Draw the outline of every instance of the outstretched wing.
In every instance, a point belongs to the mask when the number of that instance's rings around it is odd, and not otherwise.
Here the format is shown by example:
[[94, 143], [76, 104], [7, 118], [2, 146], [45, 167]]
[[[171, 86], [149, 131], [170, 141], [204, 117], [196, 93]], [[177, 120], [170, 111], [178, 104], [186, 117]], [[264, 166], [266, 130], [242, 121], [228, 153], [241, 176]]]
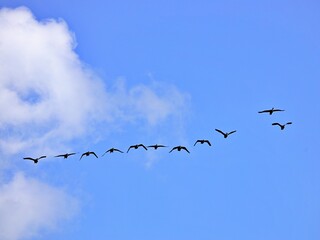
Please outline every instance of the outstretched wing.
[[263, 110], [261, 111], [257, 112], [259, 113], [270, 113], [272, 111], [270, 110]]
[[236, 130], [229, 132], [228, 135], [232, 134], [236, 132]]
[[142, 144], [137, 145], [140, 147], [140, 146], [144, 148], [146, 150], [148, 150], [147, 147]]
[[188, 149], [185, 147], [183, 146], [180, 148], [188, 152], [189, 153], [190, 153]]
[[130, 149], [134, 147], [133, 145], [128, 148], [127, 153], [128, 153]]
[[55, 157], [64, 157], [65, 155], [66, 154], [62, 154], [54, 156]]
[[277, 125], [281, 127], [281, 124], [276, 122], [271, 124], [273, 125]]
[[67, 156], [71, 156], [77, 154], [75, 153], [68, 153]]
[[124, 152], [118, 149], [114, 148], [114, 151], [118, 151], [118, 152], [122, 153]]
[[174, 147], [168, 152], [170, 153], [174, 150], [178, 148], [179, 147]]
[[287, 122], [286, 125], [288, 125], [292, 124], [292, 122]]
[[90, 152], [88, 153], [93, 154], [97, 159], [98, 157], [95, 152]]
[[209, 140], [205, 140], [204, 142], [206, 142], [210, 147], [211, 145], [211, 144]]
[[199, 142], [201, 141], [199, 140], [197, 140], [194, 144], [194, 146]]
[[278, 109], [273, 109], [273, 112], [285, 111], [284, 110]]
[[80, 158], [79, 160], [81, 160], [83, 156], [87, 155], [85, 154], [87, 153], [83, 153]]
[[225, 133], [222, 131], [218, 129], [215, 129], [215, 130], [225, 136]]
[[30, 160], [35, 161], [36, 159], [29, 157], [25, 157], [22, 159], [26, 160]]

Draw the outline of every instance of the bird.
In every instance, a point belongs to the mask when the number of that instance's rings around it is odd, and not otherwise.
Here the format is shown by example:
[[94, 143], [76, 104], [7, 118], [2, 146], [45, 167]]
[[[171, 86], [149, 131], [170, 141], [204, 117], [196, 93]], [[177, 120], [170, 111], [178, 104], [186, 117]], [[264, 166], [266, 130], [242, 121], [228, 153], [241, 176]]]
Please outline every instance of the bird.
[[226, 138], [231, 134], [236, 132], [236, 130], [229, 132], [225, 133], [222, 131], [218, 129], [214, 129], [218, 132], [221, 133], [224, 137], [225, 138]]
[[167, 146], [157, 144], [148, 146], [146, 147], [150, 148], [154, 148], [156, 150], [161, 147], [167, 147]]
[[61, 154], [54, 157], [63, 157], [65, 159], [72, 155], [75, 155], [77, 153], [68, 153], [64, 154]]
[[127, 153], [128, 153], [131, 148], [138, 149], [139, 147], [143, 147], [145, 150], [149, 150], [142, 144], [138, 144], [136, 145], [132, 145], [128, 148]]
[[111, 148], [105, 152], [102, 156], [103, 156], [107, 153], [110, 152], [108, 153], [112, 153], [116, 151], [122, 153], [124, 152], [120, 150], [115, 148]]
[[46, 156], [42, 156], [37, 158], [25, 157], [22, 159], [26, 160], [30, 160], [34, 162], [35, 164], [38, 163], [39, 160], [43, 158], [46, 158]]
[[198, 140], [194, 143], [194, 147], [197, 143], [203, 144], [206, 143], [210, 146], [211, 146], [211, 144], [209, 140]]
[[79, 160], [81, 160], [83, 156], [88, 156], [92, 154], [93, 155], [97, 158], [98, 158], [98, 157], [95, 152], [89, 151], [84, 153], [83, 153], [80, 158]]
[[288, 122], [284, 124], [282, 124], [275, 122], [276, 123], [272, 123], [272, 125], [278, 125], [282, 131], [283, 129], [284, 131], [285, 126], [288, 125], [292, 124], [292, 122]]
[[284, 110], [272, 108], [273, 109], [264, 110], [257, 112], [260, 113], [269, 113], [271, 116], [273, 113], [274, 112], [284, 111]]
[[188, 149], [184, 146], [175, 146], [177, 147], [173, 147], [169, 153], [170, 153], [174, 150], [180, 151], [183, 150], [188, 151], [186, 152], [190, 153]]

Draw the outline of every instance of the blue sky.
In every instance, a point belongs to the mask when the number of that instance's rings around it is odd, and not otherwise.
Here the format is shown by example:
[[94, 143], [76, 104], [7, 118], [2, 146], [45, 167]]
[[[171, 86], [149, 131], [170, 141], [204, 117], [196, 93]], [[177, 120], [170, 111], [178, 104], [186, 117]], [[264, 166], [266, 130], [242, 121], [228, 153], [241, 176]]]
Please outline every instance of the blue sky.
[[[315, 1], [162, 1], [58, 1], [2, 1], [0, 5], [0, 38], [0, 86], [0, 138], [0, 196], [0, 230], [2, 239], [111, 239], [116, 240], [139, 239], [169, 239], [270, 240], [319, 239], [320, 201], [319, 149], [320, 119], [319, 95], [320, 57], [319, 4]], [[108, 148], [116, 147], [126, 151], [129, 146], [137, 143], [187, 146], [191, 153], [179, 152], [168, 153], [170, 148], [144, 151], [140, 149], [121, 154], [114, 153], [100, 157]], [[48, 158], [36, 164], [21, 159], [26, 156], [47, 154]], [[51, 157], [70, 150], [79, 154], [66, 160]], [[273, 107], [286, 110], [270, 116], [256, 112]], [[99, 159], [88, 157], [78, 161], [80, 154], [91, 149], [99, 155]], [[226, 139], [213, 129], [238, 130]], [[283, 132], [271, 122], [293, 122]], [[193, 145], [197, 139], [209, 139], [213, 146]]]

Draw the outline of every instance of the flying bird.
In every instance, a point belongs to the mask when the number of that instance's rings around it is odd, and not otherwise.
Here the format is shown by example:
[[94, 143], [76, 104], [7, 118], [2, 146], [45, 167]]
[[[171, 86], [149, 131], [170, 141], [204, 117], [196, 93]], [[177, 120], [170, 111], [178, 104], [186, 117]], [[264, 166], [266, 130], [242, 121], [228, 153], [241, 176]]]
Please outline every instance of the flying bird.
[[271, 116], [273, 113], [274, 112], [284, 111], [284, 110], [272, 108], [273, 109], [264, 110], [257, 112], [260, 113], [269, 113]]
[[83, 153], [80, 158], [79, 160], [81, 160], [83, 156], [88, 156], [92, 154], [93, 155], [97, 158], [98, 158], [98, 157], [95, 152], [89, 151], [84, 153]]
[[143, 147], [146, 151], [148, 149], [142, 144], [138, 144], [136, 145], [132, 145], [128, 148], [127, 153], [128, 153], [131, 148], [138, 149], [139, 147]]
[[22, 159], [26, 160], [30, 160], [34, 162], [35, 164], [38, 163], [39, 160], [43, 158], [46, 158], [46, 156], [42, 156], [37, 158], [25, 157]]
[[61, 154], [54, 157], [63, 157], [65, 159], [72, 155], [75, 155], [77, 153], [68, 153], [64, 154]]
[[224, 137], [225, 138], [226, 138], [231, 134], [236, 132], [236, 130], [229, 132], [225, 133], [222, 131], [218, 129], [214, 129], [218, 132], [221, 133]]
[[112, 153], [116, 151], [122, 153], [124, 152], [120, 150], [115, 148], [111, 148], [105, 152], [102, 156], [103, 156], [107, 153], [110, 152], [108, 153]]
[[163, 147], [167, 147], [167, 146], [156, 144], [154, 145], [146, 146], [149, 148], [154, 148], [156, 150], [159, 148]]
[[210, 146], [211, 146], [211, 144], [209, 140], [198, 140], [194, 143], [194, 147], [197, 143], [203, 144], [206, 143]]
[[175, 146], [177, 147], [173, 147], [169, 153], [170, 153], [175, 150], [179, 151], [184, 150], [188, 152], [189, 153], [190, 153], [188, 149], [184, 146]]
[[292, 124], [292, 122], [288, 122], [284, 124], [282, 124], [275, 122], [276, 123], [272, 123], [272, 125], [278, 125], [282, 131], [283, 129], [284, 131], [285, 126], [288, 125]]

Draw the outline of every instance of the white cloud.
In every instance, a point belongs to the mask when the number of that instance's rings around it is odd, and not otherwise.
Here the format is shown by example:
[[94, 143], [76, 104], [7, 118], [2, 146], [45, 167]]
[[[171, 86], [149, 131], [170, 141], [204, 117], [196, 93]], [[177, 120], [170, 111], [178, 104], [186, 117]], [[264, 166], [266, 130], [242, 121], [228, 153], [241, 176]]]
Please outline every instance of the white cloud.
[[[0, 8], [0, 156], [2, 160], [0, 164], [0, 178], [9, 170], [18, 168], [13, 166], [16, 154], [51, 154], [52, 149], [66, 149], [71, 141], [90, 135], [101, 130], [96, 128], [105, 122], [104, 129], [111, 130], [113, 124], [142, 121], [150, 126], [154, 126], [169, 119], [180, 117], [185, 110], [187, 95], [181, 92], [173, 86], [169, 86], [152, 81], [150, 85], [141, 84], [128, 89], [124, 81], [120, 80], [111, 88], [107, 89], [105, 83], [82, 62], [74, 50], [76, 46], [75, 37], [63, 20], [48, 19], [40, 21], [33, 16], [30, 10], [24, 7], [14, 9]], [[77, 211], [78, 201], [63, 190], [38, 180], [26, 177], [20, 173], [16, 173], [12, 180], [8, 182], [0, 181], [0, 239], [9, 240], [27, 239], [40, 234], [42, 230], [54, 230], [60, 221], [71, 218]]]
[[43, 21], [38, 21], [27, 8], [21, 7], [14, 9], [0, 9], [0, 137], [0, 148], [5, 149], [7, 154], [13, 154], [35, 146], [42, 150], [49, 145], [57, 145], [87, 134], [94, 128], [95, 123], [108, 122], [123, 122], [135, 120], [145, 120], [149, 125], [154, 125], [171, 117], [181, 113], [187, 96], [172, 86], [165, 86], [156, 82], [149, 86], [140, 84], [128, 90], [123, 82], [112, 89], [107, 90], [104, 82], [95, 75], [79, 58], [74, 49], [76, 45], [74, 35], [63, 20], [48, 19]]
[[17, 173], [10, 182], [0, 184], [0, 239], [5, 240], [31, 239], [36, 236], [42, 231], [46, 231], [55, 230], [62, 222], [70, 219], [77, 213], [79, 205], [78, 201], [61, 190], [57, 188], [50, 186], [35, 179], [26, 178], [22, 173]]

